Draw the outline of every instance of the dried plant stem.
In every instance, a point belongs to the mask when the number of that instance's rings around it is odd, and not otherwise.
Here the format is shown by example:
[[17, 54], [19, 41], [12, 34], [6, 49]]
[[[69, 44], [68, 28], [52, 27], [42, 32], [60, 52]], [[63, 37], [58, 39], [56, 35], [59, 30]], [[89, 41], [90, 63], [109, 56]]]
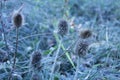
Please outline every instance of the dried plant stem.
[[18, 41], [25, 40], [32, 37], [43, 36], [48, 37], [45, 35], [51, 35], [51, 33], [47, 33], [43, 34], [41, 33], [37, 33], [39, 34], [35, 34], [29, 35], [20, 39], [18, 39]]
[[[59, 58], [63, 56], [66, 52], [71, 51], [71, 49], [75, 44], [77, 41], [76, 39], [70, 46], [69, 45], [65, 51], [64, 49], [64, 54], [60, 55]], [[74, 65], [73, 67], [75, 68]]]
[[68, 8], [68, 3], [69, 1], [68, 0], [64, 0], [64, 7], [63, 5], [64, 9], [64, 14], [67, 20], [68, 18], [69, 20], [69, 15], [67, 13], [69, 6]]
[[15, 69], [16, 63], [16, 55], [18, 51], [18, 28], [16, 28], [16, 46], [14, 56], [13, 69]]
[[54, 68], [55, 70], [56, 63], [59, 53], [61, 47], [62, 39], [61, 39], [59, 43], [59, 44], [55, 57], [53, 65], [51, 71], [50, 80], [53, 80]]
[[9, 80], [12, 80], [12, 73], [14, 72], [16, 65], [16, 55], [18, 51], [18, 28], [16, 28], [16, 44], [15, 51], [13, 59], [13, 63], [12, 70], [11, 69]]
[[73, 80], [77, 80], [77, 78], [79, 70], [80, 61], [80, 57], [78, 56], [77, 55], [78, 60], [77, 58], [77, 65], [75, 75]]

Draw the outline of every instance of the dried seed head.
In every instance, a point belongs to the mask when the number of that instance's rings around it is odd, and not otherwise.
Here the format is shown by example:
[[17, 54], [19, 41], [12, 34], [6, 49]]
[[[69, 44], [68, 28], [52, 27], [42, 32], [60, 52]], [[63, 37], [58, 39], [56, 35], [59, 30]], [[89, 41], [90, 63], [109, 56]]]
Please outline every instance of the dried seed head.
[[21, 27], [23, 25], [24, 19], [23, 15], [19, 12], [15, 11], [17, 12], [14, 12], [12, 19], [13, 25], [17, 28]]
[[41, 65], [41, 53], [38, 51], [36, 51], [32, 53], [31, 58], [31, 66], [34, 70], [35, 69], [39, 70], [41, 66], [40, 63]]
[[7, 62], [9, 58], [7, 52], [4, 51], [0, 49], [0, 62]]
[[92, 36], [92, 31], [88, 29], [84, 29], [86, 30], [81, 30], [80, 32], [80, 36], [83, 40], [84, 39], [88, 38]]
[[60, 21], [58, 25], [58, 35], [59, 33], [62, 37], [67, 34], [68, 30], [68, 25], [67, 21], [63, 20], [60, 20]]
[[60, 67], [59, 72], [63, 73], [69, 71], [71, 71], [73, 67], [72, 67], [70, 62], [68, 61], [62, 61], [60, 65]]
[[89, 45], [87, 41], [83, 40], [78, 40], [77, 44], [76, 42], [74, 53], [76, 53], [74, 54], [80, 57], [84, 56], [85, 55], [86, 55], [88, 48]]
[[40, 80], [40, 78], [38, 74], [34, 73], [33, 72], [31, 79], [32, 80]]

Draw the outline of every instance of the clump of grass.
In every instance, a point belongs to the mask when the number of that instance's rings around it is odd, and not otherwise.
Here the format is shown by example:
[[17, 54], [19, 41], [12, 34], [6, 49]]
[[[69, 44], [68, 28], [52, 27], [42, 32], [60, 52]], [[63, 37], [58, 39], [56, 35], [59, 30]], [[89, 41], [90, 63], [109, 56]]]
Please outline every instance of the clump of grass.
[[1, 63], [6, 62], [7, 62], [9, 57], [7, 52], [2, 50], [1, 48], [0, 50], [0, 62], [3, 62]]
[[38, 74], [34, 73], [33, 72], [31, 79], [32, 80], [40, 80], [40, 76]]
[[15, 73], [15, 74], [12, 75], [12, 79], [15, 80], [22, 80], [23, 78], [22, 79], [21, 75]]

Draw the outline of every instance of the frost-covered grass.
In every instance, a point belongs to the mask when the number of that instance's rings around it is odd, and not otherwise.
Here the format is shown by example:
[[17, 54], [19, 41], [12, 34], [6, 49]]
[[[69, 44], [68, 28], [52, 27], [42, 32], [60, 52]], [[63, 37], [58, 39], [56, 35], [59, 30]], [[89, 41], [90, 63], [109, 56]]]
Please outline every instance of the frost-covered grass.
[[[6, 0], [6, 2], [3, 1], [5, 0], [0, 0], [0, 2], [2, 6], [0, 6], [0, 60], [7, 55], [2, 54], [1, 50], [6, 52], [9, 56], [8, 60], [4, 62], [5, 63], [0, 62], [0, 80], [8, 80], [9, 75], [12, 68], [13, 62], [13, 55], [15, 51], [16, 32], [11, 21], [11, 18], [14, 10], [20, 9], [22, 2], [24, 5], [22, 12], [25, 18], [25, 22], [23, 26], [19, 28], [18, 51], [17, 55], [16, 56], [16, 69], [13, 74], [14, 78], [15, 77], [20, 79], [12, 79], [15, 80], [28, 80], [32, 79], [31, 77], [35, 75], [39, 76], [40, 80], [49, 80], [50, 78], [51, 73], [51, 69], [53, 65], [54, 59], [57, 51], [59, 51], [59, 54], [57, 59], [55, 68], [53, 76], [54, 80], [73, 80], [74, 74], [75, 76], [75, 72], [77, 61], [77, 57], [74, 53], [74, 48], [76, 40], [78, 40], [79, 34], [79, 30], [82, 28], [87, 28], [92, 30], [94, 34], [95, 42], [91, 44], [89, 49], [86, 55], [81, 59], [80, 58], [80, 63], [78, 73], [78, 80], [120, 80], [120, 36], [119, 38], [120, 30], [120, 1], [118, 0]], [[59, 36], [56, 32], [57, 32], [59, 20], [60, 20], [63, 19], [67, 20], [67, 21], [69, 25], [69, 32], [63, 39], [60, 48], [59, 45], [60, 41]], [[30, 65], [30, 59], [32, 52], [37, 51], [35, 50], [39, 50], [42, 55], [40, 68], [38, 71], [34, 71]], [[6, 41], [9, 48], [9, 50], [6, 46]], [[3, 30], [4, 27], [4, 32]]]

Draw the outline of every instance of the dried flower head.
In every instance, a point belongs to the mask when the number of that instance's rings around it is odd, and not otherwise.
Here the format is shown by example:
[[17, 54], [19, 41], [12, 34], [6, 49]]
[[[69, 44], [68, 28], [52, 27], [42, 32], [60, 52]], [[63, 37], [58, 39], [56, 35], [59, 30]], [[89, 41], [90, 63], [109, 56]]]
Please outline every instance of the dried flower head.
[[72, 71], [70, 70], [74, 67], [72, 67], [70, 62], [68, 61], [62, 61], [60, 65], [59, 73], [60, 72], [65, 74], [65, 72], [70, 71]]
[[38, 51], [36, 51], [32, 53], [31, 58], [31, 67], [34, 69], [40, 69], [41, 65], [40, 66], [41, 62], [41, 53]]
[[19, 12], [15, 11], [17, 12], [14, 12], [12, 19], [12, 21], [15, 27], [18, 28], [22, 26], [23, 25], [24, 19], [23, 15]]
[[67, 21], [63, 20], [60, 20], [60, 21], [58, 25], [58, 32], [62, 37], [67, 34], [68, 30], [68, 25]]
[[7, 52], [4, 51], [0, 49], [0, 62], [7, 62], [9, 57], [8, 56]]
[[78, 40], [78, 41], [75, 46], [75, 52], [74, 50], [75, 55], [79, 56], [80, 57], [84, 56], [85, 55], [86, 55], [88, 48], [89, 45], [87, 41], [83, 40]]
[[92, 36], [92, 31], [88, 29], [84, 29], [86, 30], [81, 30], [80, 32], [80, 36], [83, 40], [84, 39], [88, 38]]

